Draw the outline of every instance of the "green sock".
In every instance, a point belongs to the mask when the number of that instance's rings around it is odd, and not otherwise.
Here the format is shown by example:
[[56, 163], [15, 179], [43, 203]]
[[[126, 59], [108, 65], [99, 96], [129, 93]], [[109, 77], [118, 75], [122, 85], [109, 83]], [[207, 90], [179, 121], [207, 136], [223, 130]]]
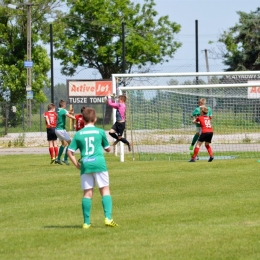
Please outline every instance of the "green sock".
[[199, 135], [195, 134], [192, 141], [191, 145], [194, 146], [197, 141], [199, 137]]
[[61, 156], [62, 155], [64, 150], [64, 146], [60, 146], [59, 149], [58, 158], [56, 159], [60, 160]]
[[105, 218], [112, 219], [112, 197], [110, 195], [106, 195], [102, 197], [102, 202]]
[[67, 155], [68, 150], [68, 146], [67, 145], [65, 152], [64, 159], [65, 161], [68, 160], [68, 153]]
[[92, 203], [92, 199], [88, 198], [82, 198], [82, 208], [84, 223], [88, 224], [89, 226], [90, 224], [90, 214]]

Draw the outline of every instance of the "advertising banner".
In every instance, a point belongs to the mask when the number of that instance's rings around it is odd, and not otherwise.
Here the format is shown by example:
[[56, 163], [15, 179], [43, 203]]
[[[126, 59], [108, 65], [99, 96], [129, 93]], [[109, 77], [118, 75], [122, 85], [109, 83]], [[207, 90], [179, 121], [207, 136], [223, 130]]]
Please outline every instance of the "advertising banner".
[[110, 80], [100, 80], [96, 81], [90, 80], [67, 80], [68, 98], [68, 102], [71, 104], [99, 104], [104, 103], [104, 97], [112, 94], [112, 81]]

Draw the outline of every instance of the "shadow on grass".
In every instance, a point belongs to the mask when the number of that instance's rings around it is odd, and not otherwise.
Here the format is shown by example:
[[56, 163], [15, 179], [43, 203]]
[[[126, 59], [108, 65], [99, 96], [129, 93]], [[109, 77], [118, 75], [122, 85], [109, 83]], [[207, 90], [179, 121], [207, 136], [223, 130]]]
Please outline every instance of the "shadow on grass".
[[73, 229], [73, 228], [75, 229], [79, 228], [82, 229], [82, 224], [81, 226], [79, 225], [68, 225], [60, 226], [56, 225], [52, 225], [50, 226], [45, 226], [42, 228], [49, 229], [64, 229], [62, 228], [67, 229], [65, 228], [70, 229], [68, 228]]

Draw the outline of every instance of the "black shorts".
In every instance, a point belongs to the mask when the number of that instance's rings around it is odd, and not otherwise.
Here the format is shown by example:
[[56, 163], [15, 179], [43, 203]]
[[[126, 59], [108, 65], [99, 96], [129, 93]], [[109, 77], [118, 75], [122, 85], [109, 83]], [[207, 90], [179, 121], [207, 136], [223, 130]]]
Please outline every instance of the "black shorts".
[[56, 141], [57, 139], [57, 137], [55, 133], [55, 128], [47, 128], [47, 140], [50, 141]]
[[123, 133], [125, 129], [125, 122], [115, 122], [115, 123], [112, 127], [113, 131], [114, 129], [115, 131], [118, 135], [119, 136], [123, 136]]
[[201, 142], [206, 142], [211, 143], [211, 141], [213, 136], [213, 132], [209, 132], [207, 133], [203, 133], [199, 136], [198, 141]]

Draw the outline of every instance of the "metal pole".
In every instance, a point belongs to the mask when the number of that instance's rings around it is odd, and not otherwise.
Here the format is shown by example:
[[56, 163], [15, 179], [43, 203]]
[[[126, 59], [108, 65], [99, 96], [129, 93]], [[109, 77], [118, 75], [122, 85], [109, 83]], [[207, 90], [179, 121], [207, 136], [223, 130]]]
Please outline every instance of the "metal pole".
[[[27, 61], [32, 61], [31, 54], [31, 3], [27, 3]], [[27, 121], [28, 127], [31, 127], [31, 99], [27, 99]], [[30, 90], [31, 92], [31, 67], [30, 65], [27, 69], [27, 90]]]
[[125, 53], [125, 22], [122, 22], [122, 73], [125, 73], [126, 68]]
[[54, 103], [54, 76], [53, 61], [53, 35], [52, 24], [50, 24], [50, 48], [51, 64], [51, 103]]
[[[196, 72], [200, 71], [199, 70], [199, 59], [198, 44], [198, 20], [195, 20], [195, 46], [196, 62]], [[196, 84], [198, 84], [198, 77], [196, 77]]]

